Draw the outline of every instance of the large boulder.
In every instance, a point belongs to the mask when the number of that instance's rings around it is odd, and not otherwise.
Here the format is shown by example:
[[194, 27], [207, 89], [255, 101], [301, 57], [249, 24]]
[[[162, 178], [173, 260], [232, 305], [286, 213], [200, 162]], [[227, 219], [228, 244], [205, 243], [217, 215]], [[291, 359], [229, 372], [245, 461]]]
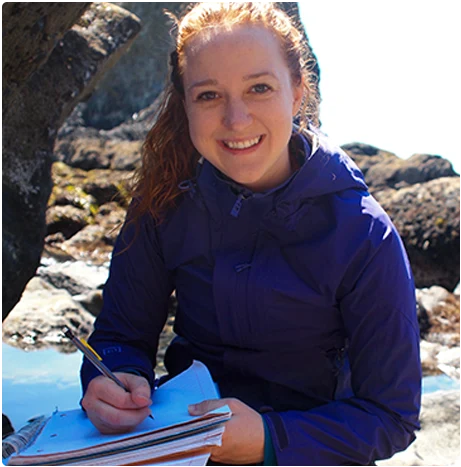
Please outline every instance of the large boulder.
[[390, 216], [397, 228], [405, 244], [415, 278], [416, 286], [420, 288], [438, 285], [443, 287], [450, 291], [454, 290], [460, 279], [460, 180], [457, 176], [439, 178], [423, 183], [419, 183], [396, 190], [392, 189], [378, 191], [373, 194]]
[[96, 90], [84, 107], [83, 117], [87, 126], [108, 129], [115, 127], [152, 103], [162, 90], [167, 74], [168, 55], [172, 48], [172, 42], [169, 32], [171, 25], [164, 13], [165, 9], [176, 14], [188, 6], [189, 2], [116, 2], [115, 4], [131, 12], [141, 19], [143, 26], [142, 30], [130, 50], [99, 83]]
[[420, 154], [415, 154], [407, 159], [401, 159], [395, 154], [378, 148], [369, 144], [357, 143], [352, 143], [341, 146], [347, 154], [354, 160], [361, 170], [372, 193], [387, 188], [394, 188], [398, 189], [407, 186], [443, 177], [452, 177], [459, 176], [454, 170], [451, 163], [447, 160], [438, 155]]
[[3, 16], [3, 175], [3, 319], [18, 301], [27, 283], [34, 274], [41, 256], [46, 227], [45, 212], [52, 186], [51, 173], [54, 141], [59, 128], [78, 102], [88, 97], [103, 74], [111, 67], [130, 45], [140, 28], [139, 20], [133, 15], [116, 6], [105, 3], [90, 4], [82, 3], [10, 3], [4, 5]]
[[21, 298], [3, 323], [2, 328], [2, 335], [3, 341], [13, 346], [28, 350], [52, 347], [65, 352], [70, 352], [74, 350], [73, 345], [64, 336], [62, 331], [64, 327], [68, 327], [80, 337], [87, 338], [93, 329], [94, 316], [83, 308], [81, 304], [73, 298], [67, 290], [55, 288], [39, 277], [34, 277], [28, 283]]

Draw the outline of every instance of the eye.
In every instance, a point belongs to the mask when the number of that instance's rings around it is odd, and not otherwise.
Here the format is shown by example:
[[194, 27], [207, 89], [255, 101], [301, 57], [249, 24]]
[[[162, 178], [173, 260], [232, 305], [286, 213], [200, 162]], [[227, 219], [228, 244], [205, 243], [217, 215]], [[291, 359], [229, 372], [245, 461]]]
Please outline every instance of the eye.
[[210, 101], [215, 99], [219, 96], [218, 95], [216, 92], [212, 91], [206, 91], [201, 93], [197, 96], [196, 100], [201, 101]]
[[257, 94], [263, 94], [267, 93], [273, 89], [272, 87], [268, 85], [263, 83], [260, 83], [255, 85], [251, 87], [252, 92], [253, 92]]

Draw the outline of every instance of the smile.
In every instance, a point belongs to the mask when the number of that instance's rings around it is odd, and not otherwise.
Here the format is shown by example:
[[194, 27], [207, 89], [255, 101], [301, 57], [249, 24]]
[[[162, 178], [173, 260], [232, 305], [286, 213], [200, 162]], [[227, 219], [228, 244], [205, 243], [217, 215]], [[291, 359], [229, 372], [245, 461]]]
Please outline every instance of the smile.
[[259, 136], [259, 137], [241, 141], [229, 141], [223, 140], [223, 144], [230, 149], [247, 149], [257, 145], [261, 141], [262, 137], [263, 136]]

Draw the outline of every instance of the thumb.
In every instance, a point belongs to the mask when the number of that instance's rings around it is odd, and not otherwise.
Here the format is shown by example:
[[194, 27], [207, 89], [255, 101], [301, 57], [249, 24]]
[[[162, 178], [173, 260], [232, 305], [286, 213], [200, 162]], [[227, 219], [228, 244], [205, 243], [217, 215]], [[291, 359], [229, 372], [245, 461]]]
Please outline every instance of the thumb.
[[223, 406], [226, 405], [226, 401], [222, 399], [210, 399], [196, 404], [192, 404], [188, 406], [189, 413], [192, 415], [202, 415], [208, 412]]
[[128, 384], [128, 388], [131, 394], [131, 398], [136, 405], [140, 407], [144, 407], [152, 404], [151, 395], [151, 389], [149, 383], [145, 377], [134, 375], [129, 375]]

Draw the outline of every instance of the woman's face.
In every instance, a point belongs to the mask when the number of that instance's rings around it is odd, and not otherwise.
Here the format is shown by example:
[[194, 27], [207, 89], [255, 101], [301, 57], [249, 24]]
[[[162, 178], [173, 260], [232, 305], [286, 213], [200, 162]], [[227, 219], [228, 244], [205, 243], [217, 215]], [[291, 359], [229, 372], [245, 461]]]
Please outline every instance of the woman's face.
[[267, 30], [261, 26], [236, 26], [232, 31], [214, 30], [210, 37], [201, 33], [186, 46], [184, 73], [185, 105], [191, 139], [194, 145], [201, 155], [222, 172], [235, 181], [255, 191], [265, 191], [278, 185], [289, 177], [291, 173], [288, 146], [292, 131], [293, 116], [297, 113], [302, 99], [302, 85], [293, 85], [290, 72], [283, 56], [278, 40]]

